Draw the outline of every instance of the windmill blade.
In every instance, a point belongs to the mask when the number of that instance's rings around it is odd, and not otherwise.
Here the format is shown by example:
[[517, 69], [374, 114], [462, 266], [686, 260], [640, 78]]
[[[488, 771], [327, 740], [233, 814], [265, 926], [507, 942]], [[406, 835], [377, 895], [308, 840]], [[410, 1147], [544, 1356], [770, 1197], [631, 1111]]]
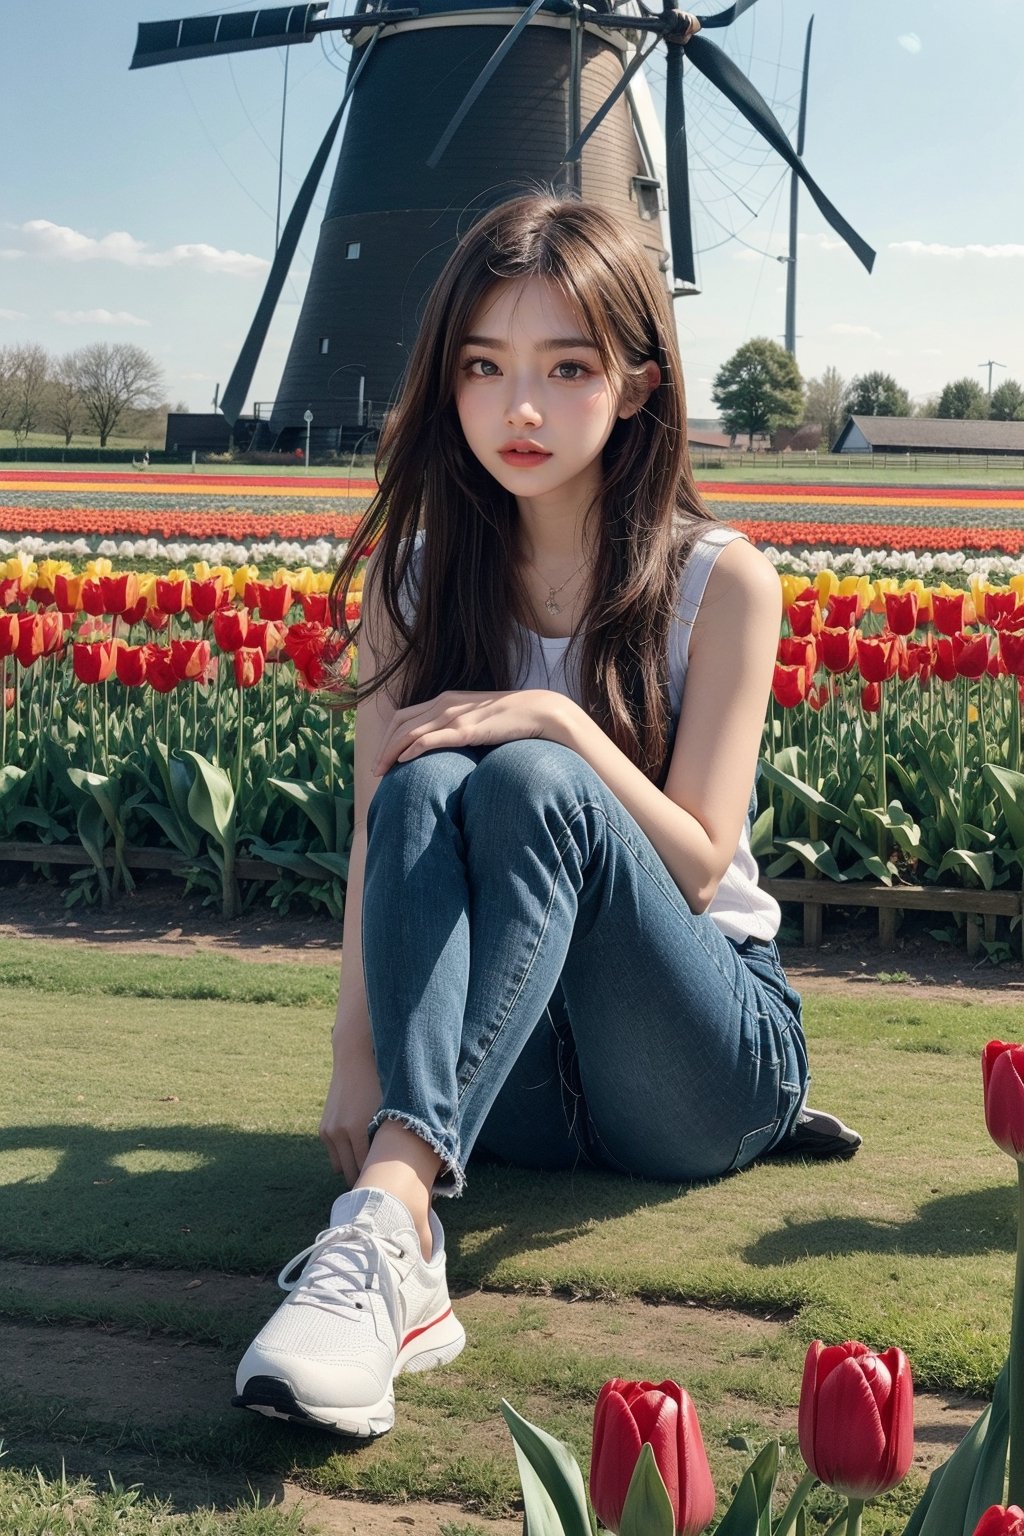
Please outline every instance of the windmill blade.
[[683, 90], [683, 44], [670, 42], [667, 49], [666, 101], [666, 150], [669, 226], [673, 273], [676, 281], [696, 285], [691, 219], [688, 161]]
[[709, 16], [701, 16], [697, 18], [701, 25], [702, 29], [724, 27], [731, 24], [755, 4], [757, 0], [736, 0], [736, 2], [722, 11]]
[[578, 158], [583, 148], [627, 89], [632, 80], [657, 46], [660, 37], [655, 36], [646, 51], [637, 50], [633, 59], [623, 72], [621, 78], [564, 156], [563, 163]]
[[489, 58], [455, 113], [427, 161], [428, 168], [432, 169], [436, 167], [459, 127], [493, 75], [525, 29], [544, 4], [546, 0], [533, 0]]
[[765, 101], [733, 62], [721, 49], [700, 35], [695, 35], [685, 46], [691, 64], [709, 79], [798, 175], [827, 222], [851, 249], [868, 271], [872, 270], [875, 253], [847, 222], [816, 184]]
[[315, 34], [310, 25], [327, 9], [327, 0], [314, 0], [314, 3], [280, 6], [249, 12], [237, 12], [139, 24], [136, 45], [130, 68], [135, 69], [196, 58], [313, 41]]
[[284, 229], [254, 318], [221, 400], [221, 411], [233, 427], [241, 413], [271, 321], [328, 158], [352, 93], [380, 35], [376, 31], [368, 42], [348, 84], [341, 102], [302, 184]]

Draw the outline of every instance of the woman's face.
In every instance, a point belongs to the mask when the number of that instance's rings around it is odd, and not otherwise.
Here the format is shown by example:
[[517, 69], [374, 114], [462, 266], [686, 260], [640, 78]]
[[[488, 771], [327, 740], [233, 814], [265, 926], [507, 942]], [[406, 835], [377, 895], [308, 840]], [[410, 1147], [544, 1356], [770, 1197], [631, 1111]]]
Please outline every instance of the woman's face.
[[473, 316], [460, 353], [456, 406], [467, 444], [480, 463], [520, 503], [589, 506], [597, 496], [601, 486], [601, 453], [618, 418], [634, 414], [637, 404], [623, 405], [623, 378], [606, 374], [593, 338], [555, 283], [542, 277], [497, 281]]

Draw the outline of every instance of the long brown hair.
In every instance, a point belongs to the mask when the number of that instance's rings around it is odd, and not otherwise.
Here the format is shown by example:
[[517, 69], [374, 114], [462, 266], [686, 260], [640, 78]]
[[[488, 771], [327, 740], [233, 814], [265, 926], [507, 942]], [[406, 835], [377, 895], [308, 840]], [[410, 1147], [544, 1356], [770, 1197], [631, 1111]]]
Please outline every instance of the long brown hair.
[[[351, 687], [347, 698], [357, 700], [396, 680], [400, 707], [449, 691], [514, 688], [526, 653], [516, 623], [530, 612], [516, 557], [517, 502], [480, 464], [465, 443], [455, 404], [461, 350], [477, 308], [498, 281], [539, 276], [555, 282], [593, 337], [604, 367], [642, 400], [648, 389], [643, 365], [652, 358], [661, 369], [661, 382], [635, 414], [617, 421], [603, 453], [603, 487], [589, 595], [573, 642], [583, 706], [627, 756], [652, 779], [662, 779], [671, 742], [666, 655], [682, 563], [702, 520], [711, 520], [696, 491], [689, 460], [684, 389], [669, 298], [649, 256], [629, 231], [600, 207], [536, 194], [496, 206], [477, 221], [452, 253], [427, 303], [399, 399], [385, 421], [377, 452], [378, 491], [353, 537], [331, 587], [332, 614], [345, 644], [355, 639], [360, 626], [344, 620], [347, 591], [366, 547], [380, 540], [372, 574], [397, 641], [366, 688]], [[409, 601], [414, 538], [423, 531], [414, 606]]]

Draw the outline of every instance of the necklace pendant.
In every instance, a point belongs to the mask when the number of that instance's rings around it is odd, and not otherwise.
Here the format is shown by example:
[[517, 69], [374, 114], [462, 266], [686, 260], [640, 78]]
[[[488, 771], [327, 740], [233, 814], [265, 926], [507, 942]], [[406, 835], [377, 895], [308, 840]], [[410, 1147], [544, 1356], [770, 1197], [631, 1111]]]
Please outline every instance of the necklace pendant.
[[553, 590], [545, 601], [545, 607], [550, 614], [555, 615], [559, 614], [562, 610], [561, 605], [556, 602]]

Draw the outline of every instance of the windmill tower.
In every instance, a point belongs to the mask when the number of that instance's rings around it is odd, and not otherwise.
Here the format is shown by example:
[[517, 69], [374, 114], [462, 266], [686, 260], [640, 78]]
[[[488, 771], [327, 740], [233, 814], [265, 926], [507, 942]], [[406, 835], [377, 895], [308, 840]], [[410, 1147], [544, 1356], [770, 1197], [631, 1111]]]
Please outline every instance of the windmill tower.
[[816, 187], [768, 107], [728, 57], [697, 32], [728, 24], [756, 1], [740, 0], [715, 16], [699, 18], [665, 7], [659, 14], [634, 0], [629, 14], [610, 0], [421, 0], [404, 10], [365, 0], [347, 17], [328, 18], [326, 0], [314, 3], [140, 25], [132, 68], [231, 52], [312, 42], [324, 30], [344, 31], [354, 49], [344, 95], [286, 223], [259, 307], [220, 405], [230, 423], [241, 414], [278, 298], [342, 120], [348, 117], [308, 286], [269, 423], [268, 445], [289, 449], [305, 439], [305, 413], [312, 413], [314, 444], [333, 449], [376, 426], [402, 375], [422, 303], [458, 238], [479, 210], [530, 188], [550, 186], [597, 202], [635, 228], [659, 270], [669, 270], [659, 215], [665, 202], [630, 85], [652, 48], [663, 41], [668, 49], [667, 129], [668, 203], [674, 273], [679, 291], [692, 291], [694, 282], [683, 100], [683, 55], [712, 81], [800, 175], [824, 214], [870, 269], [873, 255]]

